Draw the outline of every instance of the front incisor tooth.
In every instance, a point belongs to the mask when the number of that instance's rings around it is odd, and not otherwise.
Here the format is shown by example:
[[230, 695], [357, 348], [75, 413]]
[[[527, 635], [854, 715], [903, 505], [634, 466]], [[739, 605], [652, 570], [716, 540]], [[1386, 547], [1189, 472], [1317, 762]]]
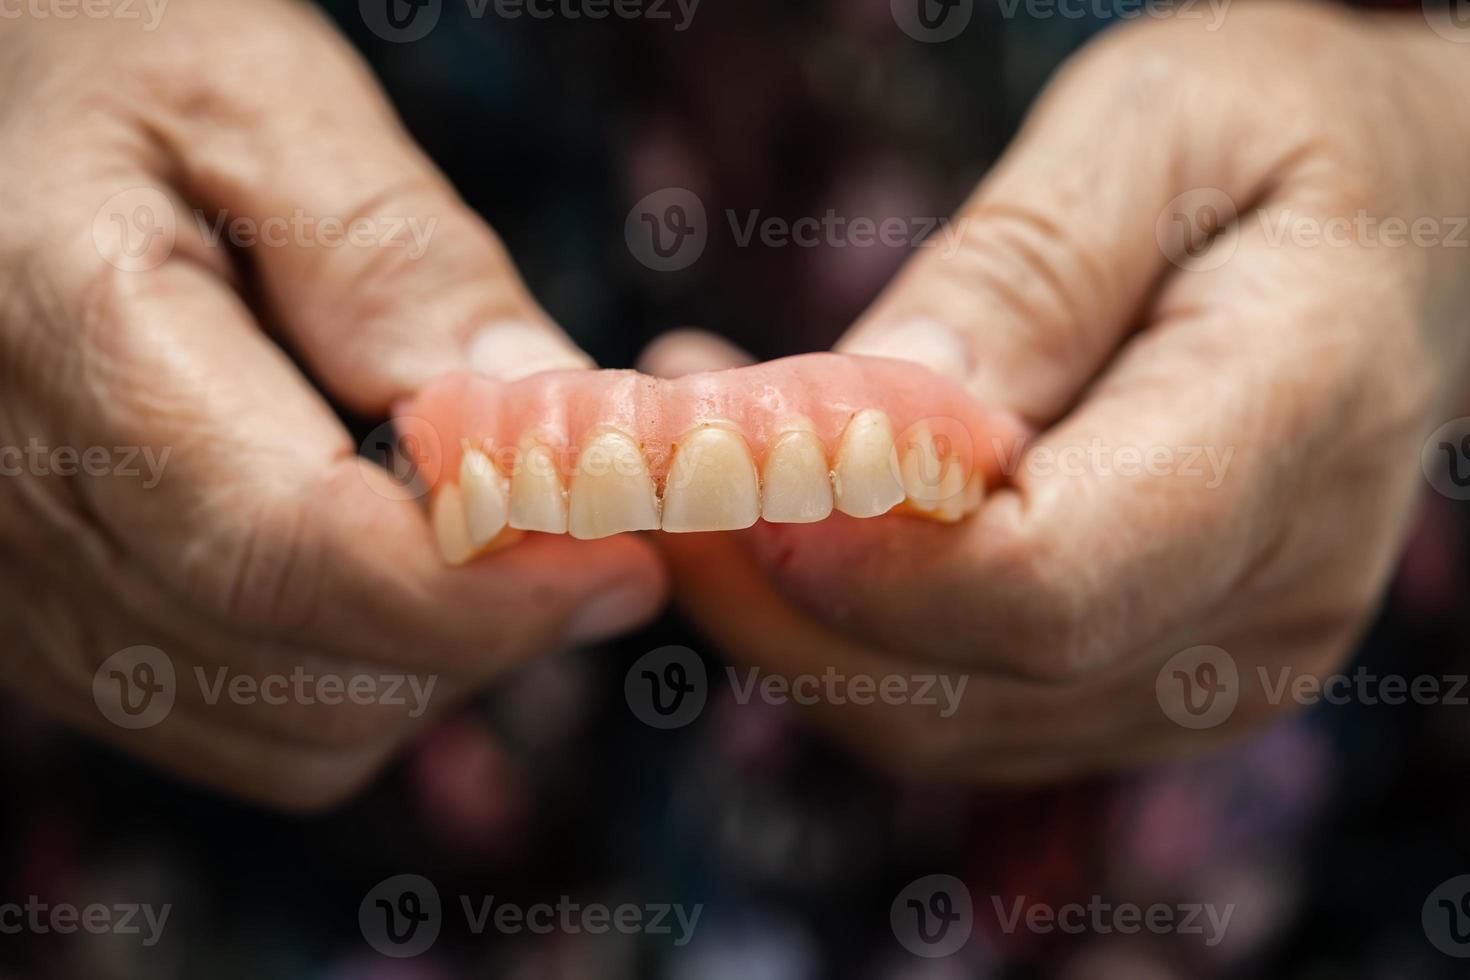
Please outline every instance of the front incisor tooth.
[[710, 427], [695, 432], [678, 445], [669, 468], [663, 504], [662, 529], [668, 532], [694, 532], [735, 530], [752, 526], [760, 516], [759, 482], [753, 458], [741, 436], [724, 428]]
[[466, 525], [465, 515], [459, 488], [452, 484], [447, 484], [438, 491], [431, 508], [431, 519], [440, 553], [446, 562], [452, 565], [463, 564], [471, 558], [476, 550], [471, 543]]
[[835, 509], [851, 516], [864, 518], [882, 515], [904, 500], [905, 492], [898, 478], [898, 469], [891, 423], [884, 412], [869, 409], [857, 413], [849, 423], [843, 435], [833, 470]]
[[823, 445], [816, 435], [809, 431], [791, 431], [777, 438], [769, 451], [763, 472], [762, 516], [766, 521], [776, 523], [808, 523], [822, 521], [832, 513], [833, 498], [829, 468]]
[[496, 538], [507, 525], [507, 481], [484, 452], [477, 449], [466, 449], [462, 456], [459, 480], [459, 490], [462, 500], [469, 543], [476, 550], [482, 548]]
[[957, 510], [962, 511], [966, 478], [961, 460], [953, 455], [941, 456], [935, 440], [927, 425], [921, 425], [913, 434], [903, 453], [900, 469], [901, 480], [909, 505], [921, 511], [930, 512], [943, 519], [953, 519], [947, 515]]
[[658, 503], [653, 483], [639, 447], [630, 436], [614, 431], [602, 431], [591, 438], [583, 447], [570, 488], [569, 529], [572, 536], [581, 539], [593, 539], [630, 531], [659, 529]]
[[532, 443], [524, 447], [511, 478], [510, 491], [509, 524], [515, 529], [557, 534], [566, 533], [568, 528], [567, 502], [563, 482], [557, 467], [555, 456], [549, 448], [539, 443]]

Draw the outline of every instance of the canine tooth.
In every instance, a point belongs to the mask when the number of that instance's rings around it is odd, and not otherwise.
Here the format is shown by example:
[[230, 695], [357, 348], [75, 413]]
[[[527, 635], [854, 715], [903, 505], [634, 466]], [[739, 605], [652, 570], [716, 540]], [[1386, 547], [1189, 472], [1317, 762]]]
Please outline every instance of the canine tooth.
[[469, 544], [476, 550], [482, 548], [496, 538], [507, 525], [507, 481], [484, 452], [472, 448], [465, 450], [462, 456], [459, 480], [459, 490], [462, 501]]
[[734, 432], [719, 427], [708, 427], [695, 432], [678, 445], [670, 465], [663, 503], [662, 529], [669, 532], [725, 531], [751, 527], [760, 516], [760, 488], [754, 461], [742, 437]]
[[473, 556], [475, 549], [470, 540], [466, 524], [465, 515], [459, 488], [452, 484], [447, 484], [440, 489], [431, 506], [431, 519], [440, 553], [446, 562], [452, 565], [463, 564]]
[[829, 468], [822, 443], [812, 431], [796, 430], [785, 433], [776, 439], [768, 453], [763, 472], [762, 515], [766, 521], [776, 523], [809, 523], [823, 520], [829, 516], [833, 508], [833, 496]]
[[962, 509], [965, 486], [965, 476], [960, 460], [952, 456], [941, 456], [932, 433], [927, 426], [922, 426], [914, 434], [902, 457], [900, 475], [909, 505], [921, 511], [932, 512], [939, 516], [948, 509]]
[[509, 523], [512, 528], [555, 534], [566, 533], [568, 528], [567, 501], [562, 479], [557, 467], [555, 456], [549, 448], [539, 443], [526, 443], [511, 477], [510, 488]]
[[898, 479], [898, 468], [891, 425], [885, 413], [872, 409], [859, 412], [849, 423], [843, 435], [833, 470], [835, 509], [851, 516], [863, 518], [882, 515], [905, 499], [905, 492]]
[[584, 445], [571, 483], [569, 509], [569, 530], [574, 537], [582, 539], [600, 538], [621, 532], [658, 529], [660, 523], [657, 499], [653, 483], [639, 447], [630, 436], [614, 431], [601, 431]]

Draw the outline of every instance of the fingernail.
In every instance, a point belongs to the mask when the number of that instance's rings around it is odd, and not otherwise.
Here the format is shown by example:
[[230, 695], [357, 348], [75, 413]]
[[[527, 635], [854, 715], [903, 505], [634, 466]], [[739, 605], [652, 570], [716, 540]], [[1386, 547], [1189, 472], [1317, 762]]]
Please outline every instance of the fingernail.
[[569, 620], [566, 632], [567, 640], [576, 643], [587, 643], [605, 639], [630, 630], [644, 622], [650, 614], [647, 589], [628, 586], [619, 586], [594, 598], [578, 610]]
[[944, 376], [960, 381], [971, 373], [971, 346], [966, 338], [955, 329], [935, 319], [920, 318], [866, 327], [841, 346], [842, 352], [885, 357], [919, 363]]
[[498, 321], [483, 328], [471, 339], [468, 349], [468, 358], [471, 368], [479, 373], [500, 381], [511, 381], [544, 371], [585, 369], [595, 366], [590, 358], [551, 328], [522, 321]]

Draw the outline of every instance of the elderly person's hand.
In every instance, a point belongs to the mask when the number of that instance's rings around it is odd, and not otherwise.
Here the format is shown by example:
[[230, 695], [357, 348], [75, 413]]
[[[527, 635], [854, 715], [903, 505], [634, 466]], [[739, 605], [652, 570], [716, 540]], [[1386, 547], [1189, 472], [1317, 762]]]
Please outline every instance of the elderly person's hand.
[[[918, 359], [960, 377], [978, 400], [1012, 410], [1041, 430], [976, 517], [958, 528], [905, 519], [755, 527], [743, 537], [665, 538], [683, 606], [734, 660], [778, 674], [899, 675], [944, 672], [972, 675], [952, 717], [928, 705], [821, 705], [817, 714], [841, 736], [905, 772], [1007, 780], [1043, 778], [1152, 758], [1204, 744], [1292, 704], [1272, 688], [1283, 666], [1310, 675], [1336, 670], [1374, 610], [1405, 538], [1422, 478], [1419, 450], [1465, 387], [1470, 262], [1463, 217], [1470, 213], [1470, 103], [1456, 96], [1470, 80], [1470, 49], [1434, 34], [1419, 15], [1374, 19], [1321, 5], [1235, 5], [1217, 33], [1198, 20], [1143, 21], [1111, 32], [1064, 67], [1011, 149], [959, 214], [963, 248], [920, 252], [838, 348]], [[645, 358], [650, 370], [669, 373], [730, 363], [709, 340], [664, 341]], [[1206, 717], [1211, 692], [1239, 695], [1235, 708]], [[1240, 681], [1225, 693], [1230, 662]]]
[[[8, 641], [3, 683], [23, 697], [172, 770], [259, 800], [295, 807], [326, 806], [358, 786], [414, 731], [488, 676], [564, 641], [593, 639], [632, 625], [657, 609], [665, 584], [655, 553], [640, 540], [526, 542], [496, 560], [453, 571], [439, 559], [422, 507], [385, 471], [363, 460], [311, 379], [350, 410], [377, 416], [434, 374], [472, 362], [488, 372], [509, 375], [589, 364], [528, 296], [498, 242], [408, 139], [364, 67], [310, 6], [277, 0], [170, 0], [160, 20], [22, 17], [0, 21], [0, 466], [0, 622]], [[144, 711], [166, 685], [172, 709]]]

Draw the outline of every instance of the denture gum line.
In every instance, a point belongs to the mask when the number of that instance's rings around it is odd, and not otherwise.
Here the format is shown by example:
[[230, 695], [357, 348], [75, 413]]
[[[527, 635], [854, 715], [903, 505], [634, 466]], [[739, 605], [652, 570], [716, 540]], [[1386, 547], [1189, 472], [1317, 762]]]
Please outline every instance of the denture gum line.
[[773, 523], [810, 523], [826, 519], [834, 510], [856, 518], [878, 517], [902, 505], [907, 512], [944, 522], [956, 522], [979, 508], [984, 492], [983, 480], [940, 451], [941, 442], [922, 427], [910, 433], [900, 459], [889, 417], [880, 409], [856, 411], [842, 433], [834, 459], [829, 462], [822, 442], [806, 419], [792, 418], [780, 428], [759, 468], [745, 438], [733, 423], [705, 421], [676, 441], [661, 492], [638, 443], [628, 434], [606, 426], [589, 431], [578, 451], [558, 450], [527, 435], [515, 447], [463, 446], [457, 482], [446, 481], [432, 503], [432, 520], [441, 553], [453, 564], [512, 543], [526, 530], [594, 539], [630, 531], [704, 532], [746, 529], [761, 519]]

